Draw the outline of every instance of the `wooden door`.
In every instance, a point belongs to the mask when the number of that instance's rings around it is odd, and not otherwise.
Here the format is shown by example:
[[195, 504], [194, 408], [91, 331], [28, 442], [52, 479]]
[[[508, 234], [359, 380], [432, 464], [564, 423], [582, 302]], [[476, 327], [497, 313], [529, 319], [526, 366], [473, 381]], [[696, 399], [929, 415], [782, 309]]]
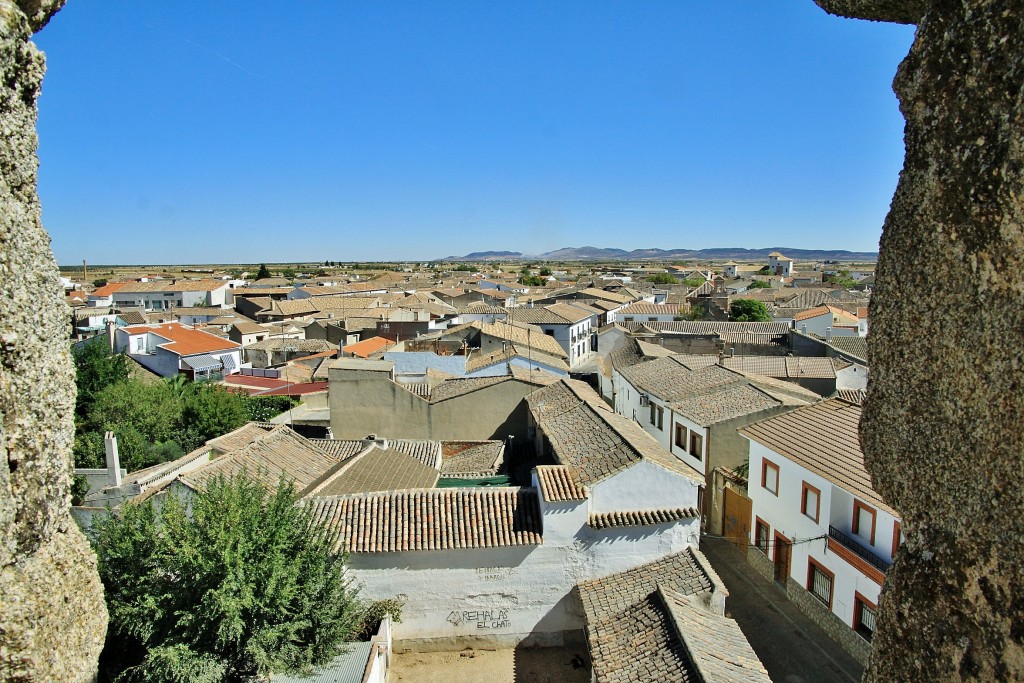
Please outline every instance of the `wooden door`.
[[774, 577], [776, 581], [785, 584], [790, 574], [791, 552], [792, 541], [776, 531], [774, 537], [774, 566], [775, 568]]
[[723, 503], [723, 535], [746, 554], [750, 544], [750, 530], [752, 503], [750, 499], [726, 486], [724, 490]]

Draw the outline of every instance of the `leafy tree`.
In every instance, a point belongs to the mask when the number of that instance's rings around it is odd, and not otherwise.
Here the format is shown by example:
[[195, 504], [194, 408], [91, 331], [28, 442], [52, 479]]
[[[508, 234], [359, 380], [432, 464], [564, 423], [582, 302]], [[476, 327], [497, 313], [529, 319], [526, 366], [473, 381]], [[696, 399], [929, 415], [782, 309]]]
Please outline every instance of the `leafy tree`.
[[297, 506], [294, 487], [283, 479], [273, 492], [244, 472], [230, 479], [216, 478], [187, 501], [169, 495], [158, 509], [149, 501], [125, 504], [120, 513], [94, 523], [93, 538], [110, 617], [105, 656], [119, 683], [138, 681], [165, 683], [191, 681], [226, 683], [268, 676], [272, 672], [306, 673], [334, 657], [363, 621], [364, 613], [345, 570], [345, 555], [333, 552], [337, 534], [315, 523], [305, 506]]
[[655, 273], [647, 277], [647, 281], [653, 284], [678, 284], [679, 281], [672, 275], [668, 273]]
[[298, 403], [298, 400], [288, 396], [249, 396], [241, 395], [249, 421], [265, 422], [289, 409]]
[[127, 380], [129, 376], [129, 363], [126, 355], [111, 352], [107, 335], [99, 335], [92, 341], [72, 348], [72, 354], [76, 372], [77, 397], [76, 412], [79, 416], [84, 416], [98, 393], [110, 386]]
[[730, 321], [747, 322], [769, 322], [771, 317], [764, 303], [759, 301], [747, 299], [737, 299], [730, 304], [729, 317]]
[[[150, 385], [135, 381], [118, 383], [105, 389], [97, 395], [89, 413], [88, 424], [100, 430], [113, 430], [118, 433], [119, 445], [124, 431], [130, 428], [136, 430], [146, 442], [161, 442], [172, 438], [173, 432], [181, 417], [182, 406], [167, 382]], [[124, 451], [123, 445], [119, 450]]]
[[109, 282], [105, 279], [101, 278], [100, 279], [96, 279], [92, 281], [93, 287], [99, 288], [104, 286]]
[[[242, 395], [230, 392], [218, 385], [202, 384], [194, 391], [184, 397], [181, 406], [181, 428], [176, 439], [186, 451], [190, 451], [204, 442], [238, 428], [249, 420]], [[188, 438], [180, 437], [184, 433]]]
[[282, 277], [290, 280], [296, 278], [296, 272], [294, 268], [289, 267], [281, 270], [281, 275]]
[[753, 280], [747, 289], [769, 288], [771, 287], [770, 283], [765, 281], [759, 280]]
[[693, 288], [699, 287], [703, 285], [707, 282], [704, 278], [698, 277], [692, 278], [687, 278], [682, 281], [687, 286]]
[[265, 264], [261, 264], [256, 275], [256, 280], [262, 279], [271, 278], [272, 274]]
[[552, 275], [552, 273], [551, 269], [546, 266], [540, 268], [539, 275], [543, 277], [547, 277]]

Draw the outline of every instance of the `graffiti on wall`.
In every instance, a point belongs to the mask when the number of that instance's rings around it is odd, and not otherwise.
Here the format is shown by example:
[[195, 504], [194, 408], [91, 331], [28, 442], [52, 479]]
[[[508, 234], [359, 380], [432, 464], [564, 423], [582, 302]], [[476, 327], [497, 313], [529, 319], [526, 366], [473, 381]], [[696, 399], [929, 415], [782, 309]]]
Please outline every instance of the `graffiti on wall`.
[[464, 624], [474, 624], [477, 629], [504, 629], [512, 627], [509, 617], [509, 610], [505, 608], [496, 608], [494, 609], [458, 610], [451, 611], [446, 620], [454, 626], [458, 627]]

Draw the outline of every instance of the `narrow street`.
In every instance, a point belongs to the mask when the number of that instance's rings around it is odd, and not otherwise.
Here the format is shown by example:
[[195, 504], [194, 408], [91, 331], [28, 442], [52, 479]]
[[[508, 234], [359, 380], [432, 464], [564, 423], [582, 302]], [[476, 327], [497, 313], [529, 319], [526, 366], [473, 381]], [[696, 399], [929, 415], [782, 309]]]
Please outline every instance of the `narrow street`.
[[730, 592], [726, 605], [726, 614], [736, 620], [775, 683], [858, 683], [861, 679], [864, 668], [786, 598], [780, 589], [760, 576], [747, 563], [743, 553], [729, 542], [721, 539], [702, 538], [700, 547]]

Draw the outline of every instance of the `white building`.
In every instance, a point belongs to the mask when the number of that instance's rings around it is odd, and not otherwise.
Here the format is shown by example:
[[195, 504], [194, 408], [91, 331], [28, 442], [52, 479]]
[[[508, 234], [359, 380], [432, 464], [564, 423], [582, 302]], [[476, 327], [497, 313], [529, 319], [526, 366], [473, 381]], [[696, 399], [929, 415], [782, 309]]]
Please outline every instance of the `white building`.
[[821, 305], [796, 313], [793, 317], [793, 326], [799, 331], [806, 334], [813, 334], [826, 339], [830, 339], [834, 336], [866, 336], [867, 326], [863, 326], [863, 335], [859, 318], [855, 315], [835, 306]]
[[125, 352], [141, 364], [162, 377], [172, 377], [183, 372], [196, 380], [206, 379], [216, 375], [237, 372], [241, 366], [241, 345], [209, 333], [178, 323], [164, 323], [162, 324], [128, 326], [115, 329], [114, 349], [119, 352]]
[[739, 432], [750, 441], [749, 496], [752, 502], [751, 542], [758, 548], [751, 561], [787, 587], [790, 597], [812, 615], [824, 619], [824, 627], [840, 622], [850, 629], [840, 629], [839, 636], [852, 652], [865, 658], [874, 629], [877, 606], [885, 575], [902, 540], [900, 517], [872, 487], [859, 444], [860, 406], [840, 399], [832, 399], [749, 425]]
[[557, 342], [568, 357], [570, 369], [594, 357], [595, 351], [592, 337], [599, 323], [599, 319], [604, 311], [581, 304], [565, 302], [539, 307], [522, 307], [510, 309], [509, 316], [512, 321], [536, 326]]
[[769, 254], [769, 268], [773, 274], [784, 277], [792, 277], [794, 270], [794, 261], [778, 252], [773, 252]]
[[112, 292], [112, 304], [119, 307], [141, 307], [149, 311], [158, 311], [184, 307], [201, 306], [226, 308], [230, 306], [233, 300], [229, 283], [222, 280], [211, 279], [209, 280], [182, 280], [175, 282], [163, 281], [133, 282], [127, 283]]

